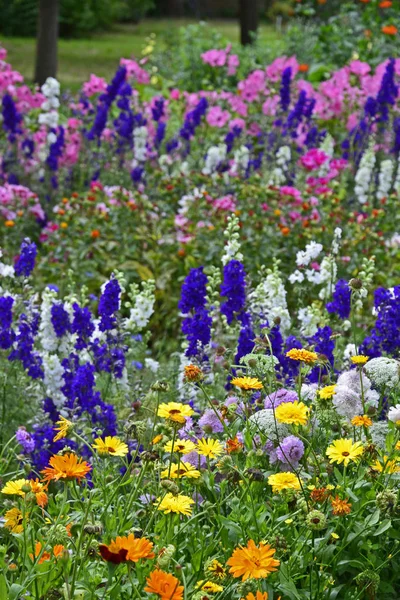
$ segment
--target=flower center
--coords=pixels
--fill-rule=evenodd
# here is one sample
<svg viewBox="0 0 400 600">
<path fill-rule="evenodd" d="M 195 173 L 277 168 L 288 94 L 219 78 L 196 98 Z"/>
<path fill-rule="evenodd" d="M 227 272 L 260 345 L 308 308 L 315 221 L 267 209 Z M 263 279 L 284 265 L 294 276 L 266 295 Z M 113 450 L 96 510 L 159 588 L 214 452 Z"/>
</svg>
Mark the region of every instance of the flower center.
<svg viewBox="0 0 400 600">
<path fill-rule="evenodd" d="M 342 456 L 346 457 L 350 455 L 351 454 L 347 451 L 343 451 L 342 454 Z"/>
</svg>

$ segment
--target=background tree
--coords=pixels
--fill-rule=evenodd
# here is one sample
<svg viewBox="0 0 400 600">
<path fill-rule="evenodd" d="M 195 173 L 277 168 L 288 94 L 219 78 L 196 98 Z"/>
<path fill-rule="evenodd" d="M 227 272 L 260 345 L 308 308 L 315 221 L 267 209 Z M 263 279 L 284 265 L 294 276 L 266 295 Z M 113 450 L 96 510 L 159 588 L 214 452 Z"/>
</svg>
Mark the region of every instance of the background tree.
<svg viewBox="0 0 400 600">
<path fill-rule="evenodd" d="M 258 0 L 239 0 L 239 12 L 240 26 L 241 44 L 244 45 L 252 44 L 256 35 L 259 23 L 259 5 Z"/>
<path fill-rule="evenodd" d="M 48 77 L 56 77 L 57 71 L 57 53 L 59 22 L 59 0 L 39 0 L 38 30 L 37 35 L 37 41 L 36 60 L 34 80 L 41 86 Z"/>
</svg>

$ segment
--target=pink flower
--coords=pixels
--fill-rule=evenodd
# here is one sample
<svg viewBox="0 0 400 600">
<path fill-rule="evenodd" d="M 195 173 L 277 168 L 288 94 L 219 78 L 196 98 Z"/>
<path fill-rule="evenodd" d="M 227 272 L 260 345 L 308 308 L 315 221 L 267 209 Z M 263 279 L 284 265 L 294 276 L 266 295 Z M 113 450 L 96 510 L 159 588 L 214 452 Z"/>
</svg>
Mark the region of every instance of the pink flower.
<svg viewBox="0 0 400 600">
<path fill-rule="evenodd" d="M 300 164 L 304 167 L 309 171 L 316 169 L 323 165 L 329 158 L 324 152 L 316 148 L 310 150 L 304 155 L 300 159 Z"/>
<path fill-rule="evenodd" d="M 278 105 L 279 105 L 279 97 L 278 95 L 274 95 L 274 96 L 267 98 L 267 100 L 263 103 L 262 107 L 262 111 L 264 115 L 270 116 L 274 116 L 276 114 Z"/>
<path fill-rule="evenodd" d="M 351 72 L 362 77 L 366 75 L 371 71 L 371 67 L 366 63 L 358 60 L 354 60 L 349 63 L 349 68 Z"/>
<path fill-rule="evenodd" d="M 207 114 L 206 119 L 207 123 L 211 126 L 220 128 L 224 126 L 229 120 L 231 116 L 229 112 L 223 110 L 218 106 L 217 106 L 210 109 Z"/>
<path fill-rule="evenodd" d="M 143 69 L 140 66 L 136 61 L 130 59 L 126 59 L 122 58 L 120 61 L 120 65 L 125 67 L 127 70 L 127 77 L 135 77 L 139 84 L 148 84 L 150 81 L 150 75 Z"/>
<path fill-rule="evenodd" d="M 203 62 L 210 65 L 214 67 L 220 67 L 225 65 L 227 56 L 226 52 L 223 50 L 211 49 L 201 55 Z"/>
<path fill-rule="evenodd" d="M 241 129 L 244 130 L 246 125 L 245 121 L 244 120 L 239 118 L 234 118 L 236 119 L 232 119 L 229 123 L 229 127 L 231 131 L 232 130 L 236 127 Z"/>
<path fill-rule="evenodd" d="M 171 99 L 176 100 L 178 100 L 180 97 L 180 93 L 179 89 L 175 89 L 177 88 L 171 90 L 170 95 Z"/>
<path fill-rule="evenodd" d="M 219 210 L 224 210 L 233 212 L 236 210 L 236 206 L 235 201 L 233 197 L 229 195 L 216 199 L 213 203 L 213 207 Z"/>
<path fill-rule="evenodd" d="M 228 58 L 228 65 L 227 74 L 230 75 L 235 75 L 238 67 L 239 67 L 240 63 L 239 57 L 236 55 L 230 55 Z"/>
<path fill-rule="evenodd" d="M 85 82 L 82 87 L 84 94 L 88 97 L 101 93 L 106 91 L 107 87 L 107 83 L 104 78 L 96 76 L 95 74 L 91 74 L 88 82 Z"/>
</svg>

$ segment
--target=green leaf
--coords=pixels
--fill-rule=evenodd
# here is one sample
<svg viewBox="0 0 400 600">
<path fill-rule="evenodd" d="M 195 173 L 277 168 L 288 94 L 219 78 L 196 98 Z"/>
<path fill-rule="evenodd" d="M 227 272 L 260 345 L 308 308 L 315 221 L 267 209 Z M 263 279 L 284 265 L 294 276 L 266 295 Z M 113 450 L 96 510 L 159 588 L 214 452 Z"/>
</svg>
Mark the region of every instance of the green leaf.
<svg viewBox="0 0 400 600">
<path fill-rule="evenodd" d="M 24 587 L 18 584 L 13 584 L 10 588 L 8 595 L 8 600 L 17 600 L 18 597 L 24 589 Z"/>
<path fill-rule="evenodd" d="M 391 525 L 391 520 L 389 519 L 385 519 L 375 532 L 372 534 L 375 536 L 381 535 L 383 533 L 389 529 L 390 529 Z"/>
<path fill-rule="evenodd" d="M 370 519 L 367 520 L 367 522 L 368 526 L 372 526 L 378 523 L 380 516 L 380 511 L 381 510 L 377 509 Z"/>
<path fill-rule="evenodd" d="M 4 575 L 0 575 L 0 599 L 5 600 L 7 599 L 7 584 Z"/>
</svg>

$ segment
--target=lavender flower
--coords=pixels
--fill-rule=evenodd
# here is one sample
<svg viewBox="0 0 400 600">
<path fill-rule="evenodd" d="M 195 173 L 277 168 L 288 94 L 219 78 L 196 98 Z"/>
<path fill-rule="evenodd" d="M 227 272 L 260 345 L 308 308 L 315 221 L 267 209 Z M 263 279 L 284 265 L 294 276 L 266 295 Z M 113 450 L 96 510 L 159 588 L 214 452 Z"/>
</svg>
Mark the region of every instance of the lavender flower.
<svg viewBox="0 0 400 600">
<path fill-rule="evenodd" d="M 267 409 L 275 408 L 283 403 L 289 402 L 293 402 L 298 401 L 298 395 L 294 390 L 289 390 L 282 388 L 265 397 L 264 406 Z"/>
<path fill-rule="evenodd" d="M 35 442 L 33 438 L 29 432 L 23 427 L 19 427 L 15 434 L 16 440 L 23 448 L 26 453 L 30 453 L 34 451 L 35 447 Z"/>
<path fill-rule="evenodd" d="M 292 466 L 296 467 L 298 463 L 304 454 L 304 444 L 300 439 L 293 435 L 289 435 L 283 439 L 276 450 L 276 455 L 279 460 L 283 463 Z"/>
<path fill-rule="evenodd" d="M 198 423 L 205 433 L 222 433 L 224 430 L 223 424 L 222 424 L 220 419 L 215 413 L 213 409 L 206 409 L 204 413 L 200 419 Z"/>
</svg>

